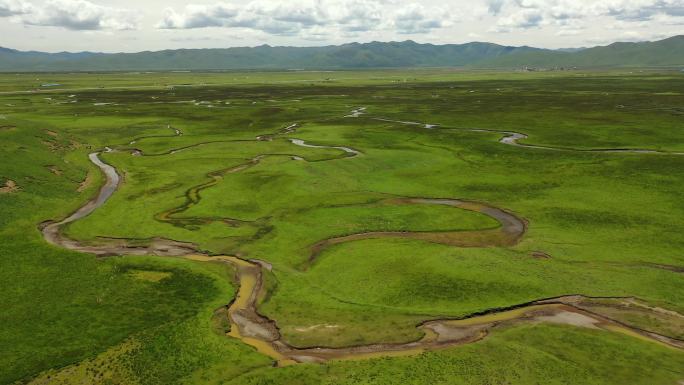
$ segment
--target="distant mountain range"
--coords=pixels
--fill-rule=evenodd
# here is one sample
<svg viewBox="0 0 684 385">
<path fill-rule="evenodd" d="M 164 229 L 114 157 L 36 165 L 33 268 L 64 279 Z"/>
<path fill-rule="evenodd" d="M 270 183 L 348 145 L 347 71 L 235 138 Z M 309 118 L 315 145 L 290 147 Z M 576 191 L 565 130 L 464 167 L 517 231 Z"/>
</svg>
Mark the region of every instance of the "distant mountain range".
<svg viewBox="0 0 684 385">
<path fill-rule="evenodd" d="M 412 41 L 392 42 L 353 43 L 336 46 L 312 47 L 275 47 L 267 46 L 218 49 L 185 49 L 132 53 L 48 53 L 32 51 L 26 52 L 0 47 L 0 71 L 115 71 L 168 70 L 313 69 L 407 68 L 412 67 L 524 68 L 593 67 L 663 67 L 684 66 L 684 34 L 655 42 L 619 43 L 594 48 L 551 50 L 524 46 L 515 47 L 479 42 L 441 45 L 421 44 Z"/>
<path fill-rule="evenodd" d="M 555 51 L 547 50 L 541 50 L 533 52 L 523 52 L 501 57 L 493 58 L 477 64 L 498 68 L 517 67 L 524 66 L 544 68 L 563 67 L 665 67 L 684 66 L 684 34 L 658 41 L 633 43 L 619 42 L 604 46 L 583 49 L 575 52 L 559 50 Z"/>
</svg>

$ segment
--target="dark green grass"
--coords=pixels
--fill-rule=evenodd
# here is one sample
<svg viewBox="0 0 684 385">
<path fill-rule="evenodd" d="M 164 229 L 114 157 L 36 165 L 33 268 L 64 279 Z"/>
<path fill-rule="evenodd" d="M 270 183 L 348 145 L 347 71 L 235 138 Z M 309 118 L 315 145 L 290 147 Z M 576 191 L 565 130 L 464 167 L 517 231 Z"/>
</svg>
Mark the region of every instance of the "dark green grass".
<svg viewBox="0 0 684 385">
<path fill-rule="evenodd" d="M 222 382 L 259 367 L 264 368 L 236 378 L 233 383 L 357 383 L 590 383 L 603 384 L 644 383 L 671 384 L 682 377 L 681 354 L 608 333 L 536 325 L 497 332 L 480 344 L 415 357 L 269 370 L 270 361 L 238 342 L 212 333 L 210 318 L 214 310 L 234 295 L 225 268 L 174 260 L 124 258 L 101 261 L 44 244 L 36 227 L 42 220 L 62 218 L 94 195 L 103 178 L 87 160 L 86 153 L 111 145 L 122 150 L 102 157 L 122 171 L 123 186 L 102 209 L 66 229 L 70 236 L 90 242 L 100 236 L 146 239 L 157 236 L 195 243 L 210 253 L 233 253 L 274 263 L 273 289 L 260 310 L 277 321 L 285 338 L 297 345 L 338 345 L 407 341 L 421 337 L 415 325 L 422 320 L 444 316 L 459 316 L 558 295 L 633 296 L 673 310 L 684 311 L 682 275 L 653 265 L 683 266 L 682 156 L 551 151 L 511 147 L 498 143 L 501 134 L 467 131 L 472 127 L 528 133 L 527 143 L 578 149 L 635 148 L 681 151 L 684 77 L 674 74 L 496 74 L 422 70 L 413 72 L 364 72 L 340 74 L 340 81 L 301 83 L 300 74 L 252 74 L 54 75 L 53 81 L 77 88 L 100 83 L 110 87 L 160 85 L 156 88 L 104 89 L 0 95 L 0 125 L 16 126 L 0 130 L 0 184 L 11 178 L 21 188 L 17 193 L 0 195 L 0 272 L 2 313 L 0 384 L 95 356 L 131 336 L 142 344 L 114 364 L 131 369 L 141 383 Z M 301 270 L 313 244 L 323 239 L 366 231 L 443 231 L 493 228 L 497 223 L 483 215 L 445 206 L 418 205 L 392 206 L 382 202 L 395 197 L 467 198 L 510 210 L 530 222 L 525 238 L 514 248 L 461 249 L 400 239 L 368 240 L 333 246 L 307 271 Z M 186 191 L 209 181 L 208 175 L 244 163 L 260 154 L 272 154 L 250 169 L 223 177 L 176 217 L 198 220 L 190 225 L 159 221 L 158 214 L 186 204 Z M 132 268 L 173 272 L 172 277 L 157 284 L 133 279 L 126 271 Z M 346 159 L 340 150 L 304 148 L 289 143 L 291 137 L 322 145 L 354 147 L 364 155 Z M 2 90 L 26 89 L 25 75 L 2 75 Z M 301 124 L 296 133 L 275 135 L 271 142 L 256 142 L 257 135 L 272 134 L 294 123 Z M 438 129 L 378 121 L 372 117 L 440 124 Z M 342 118 L 360 105 L 368 108 L 365 117 Z M 93 180 L 88 190 L 75 192 L 89 170 Z M 197 87 L 164 88 L 174 82 L 208 83 Z M 337 325 L 309 332 L 297 331 L 316 325 Z M 545 261 L 532 258 L 539 251 L 552 256 Z M 133 147 L 150 156 L 130 156 Z M 56 166 L 63 174 L 55 176 L 47 166 Z M 237 227 L 221 219 L 245 221 Z M 305 79 L 317 79 L 324 74 L 307 74 Z"/>
<path fill-rule="evenodd" d="M 405 358 L 389 358 L 355 362 L 336 362 L 325 366 L 313 365 L 303 365 L 280 370 L 264 369 L 250 373 L 227 383 L 232 384 L 327 384 L 382 385 L 399 384 L 481 385 L 498 384 L 644 384 L 672 384 L 681 379 L 681 367 L 684 363 L 681 353 L 653 344 L 646 343 L 626 337 L 598 331 L 579 330 L 567 327 L 537 325 L 517 327 L 498 332 L 487 339 L 476 344 Z"/>
<path fill-rule="evenodd" d="M 80 194 L 75 191 L 90 165 L 84 161 L 86 152 L 48 151 L 42 141 L 53 140 L 60 145 L 68 145 L 68 141 L 45 134 L 40 128 L 13 121 L 18 128 L 3 133 L 3 159 L 1 175 L 14 179 L 20 188 L 19 192 L 1 196 L 0 210 L 2 243 L 0 247 L 1 296 L 0 335 L 0 383 L 8 383 L 37 374 L 41 371 L 74 363 L 103 351 L 134 334 L 150 330 L 171 330 L 201 315 L 194 328 L 200 337 L 217 339 L 214 344 L 224 344 L 224 337 L 211 336 L 208 313 L 203 309 L 217 307 L 217 299 L 225 304 L 233 295 L 226 273 L 220 275 L 192 264 L 151 259 L 112 259 L 99 262 L 92 256 L 70 252 L 45 244 L 36 226 L 43 220 L 65 216 L 96 191 L 97 184 Z M 172 276 L 157 283 L 136 280 L 127 272 L 131 269 L 169 272 Z M 192 338 L 172 344 L 163 344 L 164 348 L 176 351 Z M 57 165 L 64 173 L 59 176 L 50 173 L 43 165 Z M 175 373 L 186 373 L 181 366 Z M 151 336 L 164 334 L 147 332 Z M 94 178 L 95 185 L 102 178 Z"/>
</svg>

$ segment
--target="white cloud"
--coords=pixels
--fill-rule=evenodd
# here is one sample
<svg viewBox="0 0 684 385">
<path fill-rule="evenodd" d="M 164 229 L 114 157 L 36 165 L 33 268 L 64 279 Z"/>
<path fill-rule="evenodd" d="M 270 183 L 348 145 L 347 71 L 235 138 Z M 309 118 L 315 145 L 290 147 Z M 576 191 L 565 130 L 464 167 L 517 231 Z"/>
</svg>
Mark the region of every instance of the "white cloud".
<svg viewBox="0 0 684 385">
<path fill-rule="evenodd" d="M 263 1 L 254 1 L 248 5 L 247 9 L 256 15 L 272 19 L 278 22 L 290 23 L 294 23 L 306 26 L 320 25 L 325 23 L 330 17 L 324 5 L 321 1 L 311 0 L 305 0 L 281 2 Z"/>
<path fill-rule="evenodd" d="M 677 20 L 684 20 L 684 0 L 488 0 L 490 14 L 498 17 L 496 31 L 509 31 L 513 29 L 525 29 L 547 25 L 568 26 L 576 30 L 583 21 L 602 17 L 606 17 L 629 22 L 649 21 L 658 18 L 667 17 L 671 24 L 678 24 Z"/>
<path fill-rule="evenodd" d="M 404 34 L 418 34 L 427 33 L 434 29 L 446 27 L 450 24 L 450 20 L 448 11 L 437 7 L 429 8 L 417 3 L 412 3 L 398 10 L 394 19 L 394 24 L 398 32 Z"/>
<path fill-rule="evenodd" d="M 501 11 L 506 2 L 506 0 L 488 0 L 487 3 L 488 10 L 491 14 L 496 15 L 498 15 Z"/>
<path fill-rule="evenodd" d="M 39 6 L 35 4 L 20 0 L 0 0 L 0 17 L 13 17 L 9 19 L 26 25 L 62 27 L 71 30 L 122 30 L 137 29 L 139 18 L 133 11 L 97 5 L 85 0 L 49 0 Z"/>
<path fill-rule="evenodd" d="M 331 38 L 331 35 L 329 30 L 323 27 L 319 26 L 315 26 L 308 29 L 301 33 L 301 38 L 308 41 L 315 41 L 320 42 L 325 41 Z"/>
<path fill-rule="evenodd" d="M 581 34 L 583 30 L 579 29 L 560 29 L 556 34 L 556 36 L 574 36 L 579 35 Z"/>
<path fill-rule="evenodd" d="M 684 22 L 684 0 L 166 0 L 0 0 L 0 34 L 3 45 L 21 49 L 50 51 L 73 50 L 136 51 L 161 49 L 272 45 L 309 46 L 358 42 L 404 40 L 408 34 L 412 40 L 437 44 L 462 43 L 473 40 L 493 42 L 506 45 L 529 45 L 550 48 L 593 45 L 593 41 L 609 42 L 616 40 L 653 39 L 657 36 L 681 35 Z M 116 33 L 120 29 L 137 28 L 136 33 Z M 84 35 L 83 31 L 97 33 L 97 39 Z M 125 39 L 133 35 L 139 38 L 134 43 Z M 24 28 L 28 24 L 36 26 L 53 26 Z"/>
<path fill-rule="evenodd" d="M 293 34 L 303 29 L 324 23 L 327 16 L 315 1 L 296 1 L 283 4 L 275 2 L 261 1 L 254 1 L 245 5 L 239 6 L 228 3 L 217 3 L 210 5 L 199 5 L 191 4 L 186 6 L 180 13 L 171 8 L 164 9 L 163 19 L 155 26 L 160 29 L 189 29 L 214 27 L 237 28 L 249 28 L 279 35 L 288 35 Z"/>
<path fill-rule="evenodd" d="M 308 40 L 318 40 L 334 34 L 351 35 L 367 31 L 390 30 L 405 34 L 414 33 L 423 33 L 439 28 L 443 28 L 449 25 L 449 13 L 445 9 L 434 7 L 426 7 L 418 3 L 409 3 L 399 7 L 388 7 L 395 4 L 393 0 L 293 0 L 286 2 L 270 0 L 257 0 L 241 5 L 232 5 L 228 3 L 218 3 L 211 5 L 188 5 L 180 12 L 170 8 L 165 9 L 162 20 L 155 26 L 160 29 L 187 29 L 212 27 L 235 28 L 246 28 L 261 31 L 269 34 L 289 36 L 297 35 Z"/>
<path fill-rule="evenodd" d="M 158 28 L 165 29 L 187 29 L 223 26 L 230 23 L 234 23 L 238 12 L 237 7 L 227 3 L 218 3 L 210 6 L 202 5 L 190 5 L 186 6 L 184 12 L 179 14 L 173 8 L 166 8 L 163 13 L 163 18 L 157 25 Z"/>
<path fill-rule="evenodd" d="M 344 1 L 329 1 L 327 5 L 330 7 L 330 13 L 334 18 L 334 22 L 340 26 L 343 31 L 348 32 L 362 32 L 385 28 L 387 27 L 387 18 L 389 15 L 382 6 L 382 1 L 352 0 Z"/>
<path fill-rule="evenodd" d="M 619 32 L 619 34 L 610 38 L 606 37 L 594 37 L 586 39 L 587 42 L 593 45 L 607 45 L 616 42 L 637 42 L 659 40 L 669 37 L 671 35 L 656 32 L 640 31 L 627 30 Z"/>
<path fill-rule="evenodd" d="M 657 15 L 652 18 L 651 22 L 657 25 L 670 25 L 675 26 L 684 25 L 684 17 L 680 17 L 663 14 Z"/>
<path fill-rule="evenodd" d="M 649 20 L 658 14 L 680 17 L 684 16 L 684 0 L 637 0 L 633 1 L 629 0 L 602 0 L 595 3 L 591 7 L 596 13 L 609 15 L 619 19 L 630 20 Z"/>
<path fill-rule="evenodd" d="M 539 26 L 544 19 L 542 12 L 537 9 L 521 9 L 521 10 L 499 19 L 497 23 L 497 29 L 501 31 L 508 31 L 511 29 L 525 29 Z"/>
<path fill-rule="evenodd" d="M 0 17 L 6 17 L 20 15 L 25 14 L 31 12 L 32 8 L 31 4 L 24 1 L 18 0 L 0 0 Z"/>
</svg>

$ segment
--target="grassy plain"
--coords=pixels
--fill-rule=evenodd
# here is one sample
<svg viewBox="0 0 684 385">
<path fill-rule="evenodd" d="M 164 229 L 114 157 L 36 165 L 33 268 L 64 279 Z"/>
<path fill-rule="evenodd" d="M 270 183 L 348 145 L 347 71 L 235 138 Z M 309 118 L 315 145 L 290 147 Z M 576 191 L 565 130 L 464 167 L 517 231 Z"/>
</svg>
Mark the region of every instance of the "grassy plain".
<svg viewBox="0 0 684 385">
<path fill-rule="evenodd" d="M 41 221 L 64 217 L 94 195 L 103 178 L 87 160 L 87 153 L 108 146 L 120 150 L 101 157 L 122 172 L 124 184 L 102 208 L 65 229 L 70 237 L 95 243 L 100 236 L 144 240 L 158 236 L 192 243 L 212 254 L 235 254 L 273 263 L 272 289 L 259 310 L 277 322 L 285 339 L 297 346 L 341 346 L 381 342 L 404 342 L 421 337 L 414 325 L 429 318 L 456 317 L 566 294 L 634 297 L 671 310 L 684 312 L 683 249 L 684 215 L 684 155 L 541 150 L 503 145 L 499 133 L 470 131 L 474 128 L 522 132 L 530 137 L 521 142 L 577 150 L 623 148 L 684 151 L 684 75 L 677 73 L 505 73 L 418 70 L 414 71 L 309 73 L 4 74 L 0 78 L 0 185 L 12 179 L 20 190 L 0 195 L 0 305 L 4 310 L 0 316 L 0 383 L 61 378 L 66 384 L 84 380 L 115 383 L 354 384 L 487 384 L 498 383 L 675 384 L 684 378 L 684 353 L 605 331 L 532 324 L 499 331 L 480 343 L 417 356 L 280 368 L 238 341 L 219 335 L 212 326 L 213 310 L 229 302 L 235 293 L 229 267 L 167 258 L 131 257 L 100 260 L 47 245 L 36 228 Z M 485 215 L 439 205 L 390 205 L 387 200 L 398 197 L 452 198 L 479 201 L 514 212 L 530 224 L 523 241 L 511 248 L 460 248 L 403 239 L 373 239 L 340 244 L 325 250 L 310 268 L 304 268 L 313 244 L 324 239 L 367 231 L 444 231 L 493 228 L 498 224 Z M 211 175 L 243 164 L 260 155 L 267 155 L 244 171 L 218 173 L 217 183 L 199 192 L 200 199 L 187 206 L 189 192 L 211 180 Z M 352 157 L 340 149 L 299 147 L 288 141 L 295 138 L 317 145 L 352 147 L 363 154 Z M 59 82 L 64 90 L 30 92 L 36 82 Z M 440 124 L 433 129 L 377 119 Z M 161 220 L 160 214 L 187 205 L 170 220 Z M 364 116 L 344 117 L 357 107 L 367 107 Z M 634 320 L 642 328 L 654 327 L 646 320 Z M 281 130 L 297 122 L 295 133 Z M 271 142 L 254 139 L 272 133 Z M 551 258 L 535 258 L 540 251 Z"/>
</svg>

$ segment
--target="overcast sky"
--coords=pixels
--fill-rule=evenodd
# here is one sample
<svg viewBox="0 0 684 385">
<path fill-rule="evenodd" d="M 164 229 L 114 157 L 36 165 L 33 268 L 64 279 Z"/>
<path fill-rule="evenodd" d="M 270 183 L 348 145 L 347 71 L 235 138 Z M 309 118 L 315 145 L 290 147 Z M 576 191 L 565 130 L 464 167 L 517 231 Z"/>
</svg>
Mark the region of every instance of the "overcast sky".
<svg viewBox="0 0 684 385">
<path fill-rule="evenodd" d="M 618 41 L 654 40 L 684 33 L 684 0 L 312 0 L 252 0 L 192 1 L 170 0 L 0 0 L 0 46 L 23 50 L 128 52 L 180 48 L 203 48 L 269 45 L 313 46 L 353 42 L 413 40 L 438 44 L 486 41 L 509 45 L 527 45 L 551 48 L 591 46 Z"/>
</svg>

